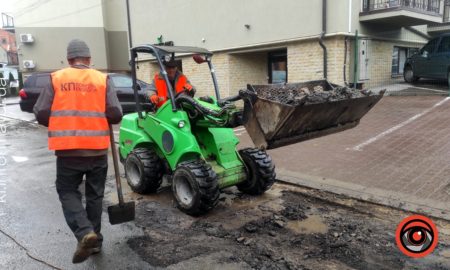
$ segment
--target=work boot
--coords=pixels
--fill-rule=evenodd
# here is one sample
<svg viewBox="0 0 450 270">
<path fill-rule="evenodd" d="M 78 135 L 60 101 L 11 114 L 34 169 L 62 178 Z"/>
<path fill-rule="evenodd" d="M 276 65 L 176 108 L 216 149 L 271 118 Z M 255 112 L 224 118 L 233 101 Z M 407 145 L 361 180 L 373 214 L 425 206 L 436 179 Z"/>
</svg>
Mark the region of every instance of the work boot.
<svg viewBox="0 0 450 270">
<path fill-rule="evenodd" d="M 93 248 L 92 249 L 92 254 L 96 254 L 100 253 L 102 248 L 102 244 L 100 243 L 99 243 Z"/>
<path fill-rule="evenodd" d="M 95 232 L 91 232 L 87 234 L 86 234 L 79 243 L 78 242 L 77 248 L 73 256 L 73 260 L 72 261 L 74 264 L 83 262 L 84 261 L 93 253 L 93 248 L 95 248 L 98 244 L 98 238 L 96 233 Z"/>
<path fill-rule="evenodd" d="M 92 254 L 97 254 L 101 252 L 103 240 L 103 235 L 99 232 L 97 232 L 97 244 L 92 250 Z"/>
</svg>

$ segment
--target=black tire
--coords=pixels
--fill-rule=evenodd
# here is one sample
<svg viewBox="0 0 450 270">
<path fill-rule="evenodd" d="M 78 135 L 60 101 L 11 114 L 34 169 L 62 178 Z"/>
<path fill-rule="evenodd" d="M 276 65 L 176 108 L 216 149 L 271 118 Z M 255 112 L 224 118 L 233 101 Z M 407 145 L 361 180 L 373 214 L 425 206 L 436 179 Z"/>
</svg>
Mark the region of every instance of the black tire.
<svg viewBox="0 0 450 270">
<path fill-rule="evenodd" d="M 253 195 L 258 195 L 262 194 L 266 191 L 272 186 L 275 181 L 276 174 L 275 173 L 275 167 L 270 156 L 264 151 L 259 149 L 253 148 L 247 148 L 238 151 L 242 158 L 246 167 L 247 175 L 246 181 L 237 185 L 238 188 L 241 192 Z"/>
<path fill-rule="evenodd" d="M 201 160 L 192 160 L 194 161 L 181 162 L 177 167 L 173 175 L 172 182 L 172 190 L 177 203 L 178 208 L 182 211 L 190 215 L 196 216 L 204 214 L 211 210 L 217 205 L 220 193 L 218 181 L 216 173 L 212 169 L 210 165 Z"/>
<path fill-rule="evenodd" d="M 447 77 L 448 87 L 450 87 L 450 69 L 447 73 Z"/>
<path fill-rule="evenodd" d="M 415 76 L 412 66 L 409 65 L 404 68 L 404 72 L 403 73 L 405 82 L 410 83 L 414 83 L 418 81 L 419 77 Z"/>
<path fill-rule="evenodd" d="M 163 172 L 163 166 L 161 160 L 157 154 L 152 149 L 142 148 L 136 148 L 129 154 L 125 160 L 124 165 L 127 181 L 132 190 L 137 193 L 142 194 L 149 193 L 155 193 L 161 184 Z"/>
</svg>

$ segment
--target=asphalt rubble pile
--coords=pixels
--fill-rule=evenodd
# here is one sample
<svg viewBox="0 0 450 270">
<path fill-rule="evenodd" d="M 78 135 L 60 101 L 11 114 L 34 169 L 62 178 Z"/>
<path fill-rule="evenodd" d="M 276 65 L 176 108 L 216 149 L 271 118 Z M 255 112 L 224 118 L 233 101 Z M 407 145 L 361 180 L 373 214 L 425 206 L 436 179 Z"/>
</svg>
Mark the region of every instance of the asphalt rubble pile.
<svg viewBox="0 0 450 270">
<path fill-rule="evenodd" d="M 314 104 L 338 101 L 348 99 L 362 98 L 363 97 L 369 96 L 373 93 L 367 90 L 359 90 L 343 86 L 339 86 L 332 89 L 326 89 L 323 85 L 296 87 L 288 84 L 286 85 L 266 87 L 257 90 L 258 97 L 281 103 L 296 106 Z"/>
<path fill-rule="evenodd" d="M 382 220 L 373 215 L 373 205 L 363 203 L 356 208 L 339 203 L 333 201 L 346 200 L 338 195 L 315 194 L 329 199 L 322 199 L 290 191 L 282 191 L 280 198 L 261 202 L 255 207 L 234 209 L 230 206 L 219 206 L 215 212 L 207 216 L 194 218 L 183 214 L 169 203 L 146 202 L 137 205 L 136 224 L 144 230 L 144 235 L 129 239 L 127 243 L 142 259 L 157 267 L 172 269 L 193 269 L 193 265 L 185 265 L 186 262 L 209 260 L 213 253 L 217 258 L 211 263 L 217 263 L 218 270 L 222 266 L 239 265 L 238 269 L 276 269 L 285 270 L 302 269 L 306 270 L 321 269 L 429 269 L 439 270 L 448 269 L 448 263 L 434 259 L 421 264 L 403 255 L 395 245 L 395 222 Z M 229 196 L 237 202 L 252 203 L 256 198 L 233 191 Z"/>
</svg>

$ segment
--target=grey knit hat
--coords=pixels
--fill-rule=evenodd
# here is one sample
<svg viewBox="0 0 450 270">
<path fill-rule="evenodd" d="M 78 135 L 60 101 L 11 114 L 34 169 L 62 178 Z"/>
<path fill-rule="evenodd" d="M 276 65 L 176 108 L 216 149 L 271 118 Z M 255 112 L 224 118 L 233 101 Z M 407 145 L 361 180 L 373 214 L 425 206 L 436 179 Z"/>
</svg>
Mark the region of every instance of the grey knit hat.
<svg viewBox="0 0 450 270">
<path fill-rule="evenodd" d="M 71 59 L 80 57 L 84 57 L 89 58 L 91 57 L 89 48 L 85 42 L 79 39 L 74 39 L 69 42 L 69 43 L 67 47 L 67 59 Z"/>
</svg>

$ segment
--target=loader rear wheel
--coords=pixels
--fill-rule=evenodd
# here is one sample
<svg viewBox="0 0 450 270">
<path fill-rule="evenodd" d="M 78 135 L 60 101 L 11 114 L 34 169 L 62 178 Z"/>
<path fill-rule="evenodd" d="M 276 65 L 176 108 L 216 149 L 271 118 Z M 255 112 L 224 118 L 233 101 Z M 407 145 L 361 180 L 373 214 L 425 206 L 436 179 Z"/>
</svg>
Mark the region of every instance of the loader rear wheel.
<svg viewBox="0 0 450 270">
<path fill-rule="evenodd" d="M 157 154 L 152 149 L 142 148 L 136 148 L 130 153 L 126 159 L 124 164 L 127 181 L 132 190 L 137 193 L 142 194 L 149 193 L 155 193 L 161 184 L 163 172 L 163 166 L 161 160 Z"/>
<path fill-rule="evenodd" d="M 247 177 L 246 181 L 237 185 L 238 189 L 242 192 L 253 195 L 258 195 L 262 194 L 270 188 L 273 184 L 276 176 L 275 171 L 275 167 L 270 156 L 264 151 L 256 148 L 247 148 L 238 151 L 242 158 L 246 167 Z"/>
<path fill-rule="evenodd" d="M 216 206 L 218 201 L 220 192 L 216 173 L 212 169 L 210 165 L 201 160 L 193 160 L 180 163 L 173 174 L 172 183 L 172 189 L 179 209 L 187 214 L 196 216 L 201 215 L 206 213 Z"/>
</svg>

